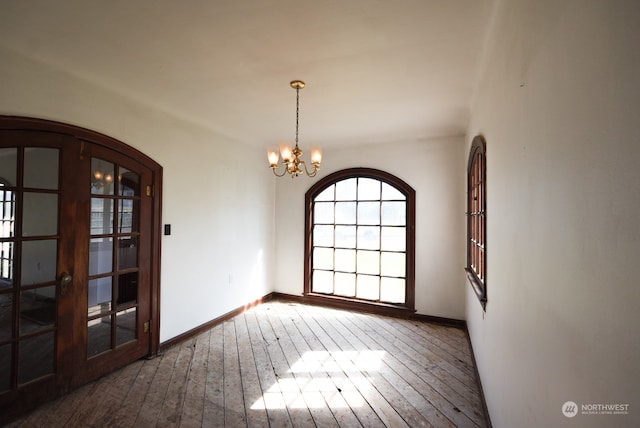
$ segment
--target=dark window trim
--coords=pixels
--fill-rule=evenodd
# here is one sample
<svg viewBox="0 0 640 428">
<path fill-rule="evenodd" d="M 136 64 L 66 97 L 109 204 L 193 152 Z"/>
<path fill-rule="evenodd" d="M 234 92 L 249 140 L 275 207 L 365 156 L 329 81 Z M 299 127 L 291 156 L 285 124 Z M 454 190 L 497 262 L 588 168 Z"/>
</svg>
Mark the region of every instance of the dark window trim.
<svg viewBox="0 0 640 428">
<path fill-rule="evenodd" d="M 479 135 L 473 138 L 469 156 L 467 175 L 467 241 L 466 245 L 467 253 L 467 258 L 465 270 L 468 278 L 484 310 L 486 310 L 487 298 L 487 245 L 486 222 L 486 186 L 487 182 L 486 169 L 486 142 L 483 136 Z M 473 261 L 478 262 L 477 255 L 475 261 L 472 252 L 481 248 L 482 255 L 477 268 L 473 268 Z M 474 186 L 479 189 L 479 195 L 474 200 L 473 191 Z M 475 173 L 479 173 L 479 181 L 475 184 L 473 180 Z M 478 220 L 475 229 L 473 223 L 476 218 Z"/>
<path fill-rule="evenodd" d="M 369 168 L 351 168 L 332 173 L 315 183 L 305 194 L 305 238 L 304 295 L 310 297 L 318 299 L 330 304 L 341 302 L 348 305 L 353 304 L 355 309 L 359 305 L 365 305 L 386 310 L 396 309 L 403 312 L 415 310 L 415 190 L 409 185 L 398 177 L 380 170 Z M 407 197 L 407 223 L 406 252 L 407 256 L 406 275 L 406 300 L 404 305 L 394 305 L 365 301 L 357 299 L 313 293 L 311 289 L 312 259 L 313 244 L 312 240 L 313 226 L 313 200 L 327 187 L 339 181 L 355 177 L 376 179 L 386 183 L 396 188 Z"/>
</svg>

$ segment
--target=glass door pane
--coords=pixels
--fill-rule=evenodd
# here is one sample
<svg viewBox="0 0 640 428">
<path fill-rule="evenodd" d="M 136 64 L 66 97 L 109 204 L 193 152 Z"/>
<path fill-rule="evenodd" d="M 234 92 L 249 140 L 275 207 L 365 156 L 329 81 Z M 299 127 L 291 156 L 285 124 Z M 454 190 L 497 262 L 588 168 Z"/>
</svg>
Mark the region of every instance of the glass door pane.
<svg viewBox="0 0 640 428">
<path fill-rule="evenodd" d="M 22 189 L 18 188 L 22 203 L 19 220 L 22 233 L 18 240 L 21 259 L 19 294 L 16 294 L 18 311 L 18 340 L 16 344 L 18 351 L 18 386 L 38 378 L 55 373 L 55 364 L 57 289 L 57 272 L 59 241 L 59 199 L 60 195 L 59 180 L 60 150 L 56 148 L 36 147 L 24 147 L 23 152 Z"/>
<path fill-rule="evenodd" d="M 88 234 L 90 251 L 88 272 L 87 339 L 87 354 L 88 358 L 113 350 L 137 339 L 139 251 L 140 185 L 140 176 L 136 173 L 118 163 L 94 156 L 91 160 L 91 219 Z"/>
<path fill-rule="evenodd" d="M 56 320 L 57 308 L 57 267 L 60 238 L 59 231 L 60 165 L 61 149 L 53 147 L 25 147 L 17 144 L 13 147 L 0 147 L 0 392 L 14 390 L 22 385 L 55 373 L 56 363 L 55 355 L 58 325 Z"/>
</svg>

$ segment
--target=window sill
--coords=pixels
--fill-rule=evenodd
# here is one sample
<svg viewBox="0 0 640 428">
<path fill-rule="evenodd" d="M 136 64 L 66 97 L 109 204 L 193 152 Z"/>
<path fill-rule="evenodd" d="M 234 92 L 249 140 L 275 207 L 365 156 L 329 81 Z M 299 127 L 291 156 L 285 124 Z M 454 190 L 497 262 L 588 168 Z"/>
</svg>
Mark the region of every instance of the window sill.
<svg viewBox="0 0 640 428">
<path fill-rule="evenodd" d="M 314 303 L 324 305 L 329 305 L 333 307 L 355 311 L 367 312 L 390 316 L 405 318 L 415 313 L 415 310 L 406 306 L 381 303 L 372 302 L 347 298 L 317 293 L 306 293 L 302 299 L 307 303 Z"/>
<path fill-rule="evenodd" d="M 483 311 L 486 311 L 487 298 L 486 293 L 486 287 L 478 278 L 476 274 L 473 270 L 469 268 L 465 268 L 466 273 L 469 281 L 474 290 L 475 293 L 482 307 Z"/>
</svg>

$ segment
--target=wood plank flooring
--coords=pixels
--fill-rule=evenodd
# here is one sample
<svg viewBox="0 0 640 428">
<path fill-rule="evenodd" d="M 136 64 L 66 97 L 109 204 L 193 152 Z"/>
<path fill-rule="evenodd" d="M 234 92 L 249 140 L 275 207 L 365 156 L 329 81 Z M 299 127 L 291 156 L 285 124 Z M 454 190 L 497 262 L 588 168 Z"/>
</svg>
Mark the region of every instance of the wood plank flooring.
<svg viewBox="0 0 640 428">
<path fill-rule="evenodd" d="M 344 311 L 283 301 L 271 301 L 258 306 L 164 352 L 156 358 L 136 362 L 39 408 L 9 425 L 13 427 L 218 427 L 412 427 L 485 427 L 485 421 L 466 334 L 463 330 L 433 324 Z"/>
</svg>

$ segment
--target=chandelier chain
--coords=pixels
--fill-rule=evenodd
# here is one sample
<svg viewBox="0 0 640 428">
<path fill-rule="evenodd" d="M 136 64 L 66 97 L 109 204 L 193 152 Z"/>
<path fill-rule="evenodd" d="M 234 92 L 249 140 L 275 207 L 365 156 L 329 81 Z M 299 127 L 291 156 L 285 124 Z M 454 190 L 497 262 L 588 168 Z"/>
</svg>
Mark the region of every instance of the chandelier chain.
<svg viewBox="0 0 640 428">
<path fill-rule="evenodd" d="M 277 177 L 281 177 L 287 174 L 294 178 L 305 174 L 310 177 L 315 177 L 320 167 L 322 153 L 319 147 L 311 147 L 311 170 L 302 158 L 303 152 L 299 147 L 299 139 L 300 89 L 305 88 L 305 82 L 298 80 L 294 80 L 290 82 L 290 86 L 296 90 L 296 112 L 295 135 L 295 146 L 292 151 L 291 143 L 282 142 L 280 146 L 280 153 L 282 156 L 284 168 L 283 172 L 278 172 L 278 168 L 279 154 L 277 149 L 269 148 L 267 152 L 269 162 L 273 172 Z"/>
<path fill-rule="evenodd" d="M 298 147 L 298 139 L 299 119 L 299 94 L 300 88 L 296 86 L 296 133 L 295 137 L 296 147 Z"/>
</svg>

